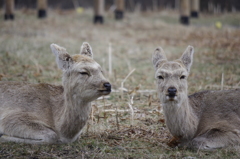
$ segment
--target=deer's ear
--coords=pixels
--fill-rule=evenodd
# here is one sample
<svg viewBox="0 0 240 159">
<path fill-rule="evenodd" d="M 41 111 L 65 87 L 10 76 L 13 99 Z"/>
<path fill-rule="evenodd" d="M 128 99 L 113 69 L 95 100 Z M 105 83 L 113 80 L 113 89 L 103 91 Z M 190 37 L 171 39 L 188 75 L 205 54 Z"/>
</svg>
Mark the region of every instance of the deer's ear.
<svg viewBox="0 0 240 159">
<path fill-rule="evenodd" d="M 59 68 L 64 71 L 68 69 L 72 66 L 73 62 L 72 58 L 71 57 L 67 52 L 65 48 L 62 47 L 55 44 L 51 44 L 50 47 L 52 51 L 56 57 L 56 62 Z"/>
<path fill-rule="evenodd" d="M 84 42 L 83 43 L 80 50 L 80 54 L 83 55 L 87 56 L 91 58 L 93 58 L 93 54 L 91 46 L 88 44 L 90 43 Z"/>
<path fill-rule="evenodd" d="M 165 62 L 167 61 L 167 58 L 166 58 L 164 50 L 160 47 L 156 48 L 152 56 L 152 62 L 154 66 L 154 67 L 157 71 L 157 68 Z"/>
<path fill-rule="evenodd" d="M 183 63 L 186 68 L 188 72 L 190 72 L 191 64 L 192 66 L 193 60 L 194 48 L 192 46 L 188 46 L 186 50 L 184 52 L 180 59 L 182 63 Z"/>
</svg>

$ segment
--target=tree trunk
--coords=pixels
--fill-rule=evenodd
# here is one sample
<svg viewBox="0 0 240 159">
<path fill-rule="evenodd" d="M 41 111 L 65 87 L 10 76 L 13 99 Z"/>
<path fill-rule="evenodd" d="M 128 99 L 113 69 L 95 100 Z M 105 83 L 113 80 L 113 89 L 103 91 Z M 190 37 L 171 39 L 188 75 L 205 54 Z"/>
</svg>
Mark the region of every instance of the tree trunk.
<svg viewBox="0 0 240 159">
<path fill-rule="evenodd" d="M 189 25 L 189 21 L 190 9 L 190 0 L 180 0 L 180 23 L 184 25 Z"/>
<path fill-rule="evenodd" d="M 199 16 L 199 0 L 191 0 L 191 17 L 196 18 L 200 17 Z"/>
<path fill-rule="evenodd" d="M 47 0 L 37 0 L 38 15 L 38 18 L 45 18 L 47 15 L 47 10 L 46 12 L 47 8 Z"/>
<path fill-rule="evenodd" d="M 14 0 L 5 0 L 5 12 L 4 19 L 7 20 L 14 20 Z"/>
<path fill-rule="evenodd" d="M 103 24 L 104 22 L 104 18 L 103 16 L 104 12 L 105 0 L 94 0 L 94 24 L 98 23 Z"/>
<path fill-rule="evenodd" d="M 124 15 L 125 4 L 125 0 L 115 0 L 116 7 L 115 14 L 115 18 L 116 20 L 120 20 L 123 19 Z"/>
</svg>

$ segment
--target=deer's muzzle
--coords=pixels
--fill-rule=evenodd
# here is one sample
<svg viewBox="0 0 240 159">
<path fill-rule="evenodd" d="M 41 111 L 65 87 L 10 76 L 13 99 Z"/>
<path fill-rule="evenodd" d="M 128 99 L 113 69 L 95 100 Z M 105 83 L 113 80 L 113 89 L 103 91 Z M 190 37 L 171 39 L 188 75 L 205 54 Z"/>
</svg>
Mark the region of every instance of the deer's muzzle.
<svg viewBox="0 0 240 159">
<path fill-rule="evenodd" d="M 109 94 L 111 91 L 111 84 L 108 82 L 104 83 L 103 84 L 103 88 L 98 91 L 102 93 L 105 95 Z"/>
<path fill-rule="evenodd" d="M 169 87 L 167 91 L 167 96 L 168 96 L 170 101 L 173 101 L 174 99 L 177 95 L 177 89 L 174 87 Z"/>
<path fill-rule="evenodd" d="M 103 84 L 106 89 L 106 91 L 112 92 L 111 91 L 111 84 L 109 83 L 105 83 Z"/>
</svg>

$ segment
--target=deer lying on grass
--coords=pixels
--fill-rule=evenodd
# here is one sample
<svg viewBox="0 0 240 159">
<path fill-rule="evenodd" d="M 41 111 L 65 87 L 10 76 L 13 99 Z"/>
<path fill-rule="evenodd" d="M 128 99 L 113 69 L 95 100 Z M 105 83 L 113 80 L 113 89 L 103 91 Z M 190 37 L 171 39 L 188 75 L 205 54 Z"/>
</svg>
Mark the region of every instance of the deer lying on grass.
<svg viewBox="0 0 240 159">
<path fill-rule="evenodd" d="M 111 84 L 104 78 L 100 65 L 93 60 L 93 55 L 92 50 L 89 44 L 85 42 L 81 48 L 80 54 L 70 56 L 64 48 L 55 44 L 51 44 L 52 51 L 56 57 L 56 61 L 59 67 L 63 72 L 62 82 L 64 86 L 57 86 L 49 84 L 35 84 L 12 82 L 0 82 L 0 141 L 4 142 L 9 141 L 31 143 L 35 144 L 42 143 L 66 143 L 75 141 L 79 136 L 83 127 L 86 123 L 91 109 L 91 102 L 101 96 L 109 94 L 111 91 Z"/>
<path fill-rule="evenodd" d="M 212 90 L 200 92 L 188 96 L 187 88 L 188 90 L 187 80 L 193 60 L 194 47 L 188 46 L 186 50 L 183 54 L 180 59 L 173 61 L 168 61 L 162 48 L 161 47 L 157 48 L 153 54 L 152 61 L 156 71 L 155 76 L 157 80 L 157 88 L 159 95 L 160 101 L 162 105 L 167 127 L 173 136 L 179 140 L 179 146 L 197 149 L 211 149 L 240 144 L 240 89 L 232 90 L 210 91 Z"/>
</svg>

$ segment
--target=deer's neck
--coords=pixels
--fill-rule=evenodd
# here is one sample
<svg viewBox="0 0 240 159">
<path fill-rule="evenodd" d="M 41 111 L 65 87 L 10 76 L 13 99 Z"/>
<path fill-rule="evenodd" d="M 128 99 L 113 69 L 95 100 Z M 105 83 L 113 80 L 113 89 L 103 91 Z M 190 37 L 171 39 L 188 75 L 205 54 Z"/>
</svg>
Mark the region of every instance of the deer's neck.
<svg viewBox="0 0 240 159">
<path fill-rule="evenodd" d="M 60 110 L 61 116 L 59 113 L 59 122 L 58 124 L 60 136 L 62 136 L 62 140 L 66 140 L 66 142 L 73 141 L 79 136 L 82 129 L 85 125 L 88 119 L 89 114 L 91 110 L 91 104 L 90 102 L 86 102 L 80 97 L 79 92 L 74 92 L 74 89 L 64 89 L 64 106 L 61 111 Z"/>
<path fill-rule="evenodd" d="M 193 137 L 196 131 L 198 123 L 198 119 L 192 107 L 189 102 L 188 97 L 187 95 L 181 103 L 178 103 L 170 102 L 163 104 L 163 109 L 166 120 L 166 123 L 168 128 L 172 134 L 174 136 L 179 137 L 185 139 L 189 139 Z"/>
</svg>

